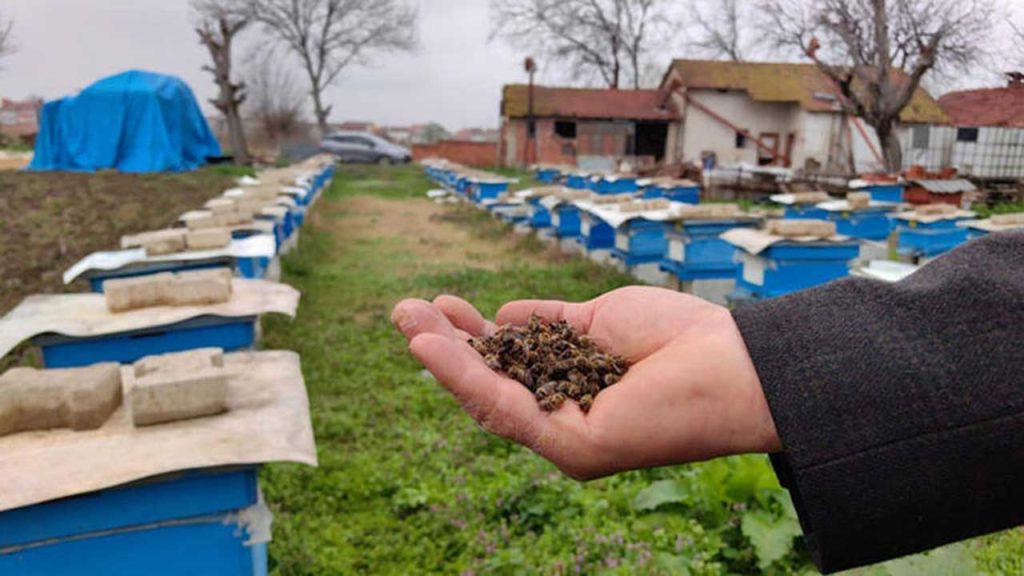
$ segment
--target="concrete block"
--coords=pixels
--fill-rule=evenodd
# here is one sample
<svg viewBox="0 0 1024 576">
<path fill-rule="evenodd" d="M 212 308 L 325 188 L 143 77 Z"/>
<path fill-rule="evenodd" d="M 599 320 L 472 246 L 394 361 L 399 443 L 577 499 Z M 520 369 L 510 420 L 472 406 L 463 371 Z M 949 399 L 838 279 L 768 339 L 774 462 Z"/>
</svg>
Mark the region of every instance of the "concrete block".
<svg viewBox="0 0 1024 576">
<path fill-rule="evenodd" d="M 89 430 L 101 427 L 121 404 L 122 392 L 120 368 L 117 363 L 103 363 L 87 367 L 67 369 L 39 370 L 31 368 L 13 368 L 0 376 L 0 436 L 24 431 L 60 428 L 70 428 L 74 430 Z"/>
<path fill-rule="evenodd" d="M 132 364 L 135 377 L 140 378 L 157 373 L 189 372 L 212 368 L 218 368 L 223 367 L 223 349 L 211 347 L 145 357 Z"/>
<path fill-rule="evenodd" d="M 219 414 L 227 410 L 227 387 L 228 373 L 222 368 L 211 368 L 195 370 L 160 371 L 136 380 L 130 394 L 130 401 L 133 422 L 137 426 L 146 426 Z"/>
<path fill-rule="evenodd" d="M 150 244 L 155 244 L 164 241 L 170 241 L 183 240 L 187 230 L 183 228 L 173 228 L 169 229 L 150 231 L 132 235 L 126 235 L 121 237 L 121 248 L 126 249 L 144 247 Z"/>
<path fill-rule="evenodd" d="M 214 214 L 220 214 L 234 212 L 236 204 L 234 199 L 220 197 L 222 198 L 215 198 L 208 201 L 204 204 L 205 208 Z"/>
<path fill-rule="evenodd" d="M 199 230 L 203 229 L 220 227 L 224 226 L 220 222 L 219 215 L 214 215 L 212 212 L 208 214 L 194 215 L 185 220 L 188 230 Z"/>
<path fill-rule="evenodd" d="M 184 235 L 175 237 L 169 237 L 162 239 L 149 241 L 144 244 L 143 247 L 147 256 L 154 256 L 177 253 L 185 250 L 187 244 Z"/>
<path fill-rule="evenodd" d="M 229 245 L 232 238 L 230 230 L 225 228 L 210 228 L 199 230 L 191 231 L 187 233 L 186 240 L 188 250 L 207 250 L 223 248 Z"/>
<path fill-rule="evenodd" d="M 152 275 L 129 278 L 107 280 L 104 284 L 104 293 L 108 310 L 114 313 L 160 305 L 163 304 L 164 292 L 163 286 L 172 280 L 174 275 L 170 273 L 161 273 Z"/>
<path fill-rule="evenodd" d="M 225 268 L 178 273 L 161 285 L 161 300 L 163 304 L 173 306 L 198 305 L 204 305 L 224 302 L 230 299 L 232 292 L 231 270 Z"/>
<path fill-rule="evenodd" d="M 871 199 L 870 193 L 864 192 L 852 192 L 847 194 L 846 198 L 850 208 L 853 209 L 859 209 L 869 207 Z"/>
<path fill-rule="evenodd" d="M 833 237 L 836 233 L 836 223 L 822 220 L 785 219 L 787 220 L 771 220 L 767 222 L 767 232 L 773 235 L 787 237 L 814 236 L 821 238 Z"/>
</svg>

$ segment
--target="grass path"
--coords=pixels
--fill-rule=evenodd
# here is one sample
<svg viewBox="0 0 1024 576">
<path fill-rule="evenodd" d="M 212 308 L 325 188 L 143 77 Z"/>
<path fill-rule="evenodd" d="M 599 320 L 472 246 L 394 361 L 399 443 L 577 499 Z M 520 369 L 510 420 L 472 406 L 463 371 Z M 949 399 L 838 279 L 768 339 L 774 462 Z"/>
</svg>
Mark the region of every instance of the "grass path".
<svg viewBox="0 0 1024 576">
<path fill-rule="evenodd" d="M 297 320 L 267 319 L 265 347 L 291 349 L 301 353 L 319 451 L 320 469 L 286 465 L 267 466 L 262 489 L 276 516 L 270 563 L 275 574 L 652 574 L 801 573 L 808 565 L 783 491 L 779 489 L 764 457 L 732 458 L 703 465 L 624 474 L 581 486 L 527 451 L 481 432 L 407 353 L 405 342 L 389 323 L 389 309 L 399 298 L 451 292 L 469 299 L 490 316 L 506 300 L 523 297 L 552 297 L 581 300 L 630 282 L 629 278 L 589 263 L 548 252 L 534 240 L 519 238 L 472 208 L 440 207 L 422 198 L 430 183 L 415 169 L 348 169 L 340 173 L 303 228 L 299 250 L 283 260 L 284 280 L 303 291 Z"/>
</svg>

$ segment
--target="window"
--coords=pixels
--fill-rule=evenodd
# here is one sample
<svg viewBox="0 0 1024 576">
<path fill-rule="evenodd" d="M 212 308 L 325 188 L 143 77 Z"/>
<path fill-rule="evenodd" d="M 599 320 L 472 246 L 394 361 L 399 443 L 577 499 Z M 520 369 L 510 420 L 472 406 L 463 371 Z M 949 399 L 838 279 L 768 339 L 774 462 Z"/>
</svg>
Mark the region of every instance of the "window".
<svg viewBox="0 0 1024 576">
<path fill-rule="evenodd" d="M 747 139 L 745 134 L 738 131 L 735 135 L 735 146 L 738 150 L 746 147 L 746 141 Z"/>
<path fill-rule="evenodd" d="M 928 149 L 930 142 L 930 130 L 929 126 L 914 126 L 912 132 L 912 149 Z"/>
<path fill-rule="evenodd" d="M 576 139 L 577 126 L 575 122 L 571 121 L 556 121 L 554 124 L 554 131 L 556 135 L 563 138 L 572 139 Z"/>
<path fill-rule="evenodd" d="M 967 128 L 958 128 L 956 138 L 957 142 L 978 142 L 979 128 L 975 127 L 969 127 Z"/>
</svg>

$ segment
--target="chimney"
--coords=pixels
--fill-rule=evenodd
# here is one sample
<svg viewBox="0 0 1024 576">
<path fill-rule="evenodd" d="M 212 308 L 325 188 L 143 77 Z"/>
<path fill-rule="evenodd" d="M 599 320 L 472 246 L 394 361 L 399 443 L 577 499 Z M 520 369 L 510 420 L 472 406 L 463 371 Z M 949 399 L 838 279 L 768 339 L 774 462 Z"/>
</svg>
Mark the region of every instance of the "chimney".
<svg viewBox="0 0 1024 576">
<path fill-rule="evenodd" d="M 1004 73 L 1008 79 L 1008 87 L 1015 88 L 1024 88 L 1024 72 L 1016 71 Z"/>
</svg>

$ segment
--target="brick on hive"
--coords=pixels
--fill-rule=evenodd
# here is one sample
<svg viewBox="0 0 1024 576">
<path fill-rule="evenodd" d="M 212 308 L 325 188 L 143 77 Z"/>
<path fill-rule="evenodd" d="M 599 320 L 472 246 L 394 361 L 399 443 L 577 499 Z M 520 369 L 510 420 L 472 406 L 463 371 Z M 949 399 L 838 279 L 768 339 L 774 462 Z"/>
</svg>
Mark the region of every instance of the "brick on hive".
<svg viewBox="0 0 1024 576">
<path fill-rule="evenodd" d="M 130 400 L 133 424 L 140 427 L 215 415 L 227 411 L 227 382 L 231 373 L 224 368 L 222 350 L 218 348 L 204 348 L 184 352 L 146 357 L 136 362 L 133 366 L 135 381 L 130 393 Z"/>
<path fill-rule="evenodd" d="M 122 392 L 120 366 L 116 363 L 102 363 L 86 367 L 42 370 L 22 367 L 10 369 L 0 377 L 0 436 L 26 431 L 60 428 L 70 428 L 74 430 L 89 430 L 101 427 L 121 404 Z"/>
<path fill-rule="evenodd" d="M 822 220 L 800 219 L 785 219 L 783 220 L 771 220 L 767 222 L 766 228 L 766 232 L 772 235 L 786 237 L 811 237 L 826 238 L 836 235 L 836 223 Z"/>
<path fill-rule="evenodd" d="M 236 209 L 236 199 L 221 197 L 209 200 L 204 205 L 205 208 L 215 215 L 234 212 Z"/>
<path fill-rule="evenodd" d="M 232 282 L 230 269 L 226 268 L 176 273 L 162 273 L 131 278 L 107 280 L 104 285 L 104 293 L 108 310 L 115 313 L 158 306 L 206 305 L 229 301 L 232 294 Z"/>
<path fill-rule="evenodd" d="M 846 197 L 849 207 L 854 210 L 866 208 L 870 205 L 871 197 L 869 193 L 865 192 L 850 192 Z"/>
<path fill-rule="evenodd" d="M 224 248 L 230 244 L 232 238 L 230 229 L 225 228 L 211 228 L 199 230 L 189 231 L 186 236 L 187 250 L 206 250 Z"/>
</svg>

